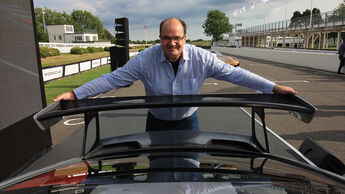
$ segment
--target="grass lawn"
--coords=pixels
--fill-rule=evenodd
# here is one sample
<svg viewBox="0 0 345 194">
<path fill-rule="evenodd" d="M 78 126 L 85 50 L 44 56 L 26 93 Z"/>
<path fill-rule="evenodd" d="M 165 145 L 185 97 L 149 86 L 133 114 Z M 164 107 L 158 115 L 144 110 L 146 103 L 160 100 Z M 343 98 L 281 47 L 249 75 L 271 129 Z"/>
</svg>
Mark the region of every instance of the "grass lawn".
<svg viewBox="0 0 345 194">
<path fill-rule="evenodd" d="M 111 72 L 110 65 L 105 65 L 100 67 L 99 67 L 79 74 L 63 78 L 49 82 L 45 84 L 45 89 L 46 99 L 47 105 L 51 104 L 56 96 L 62 93 L 70 91 L 93 79 L 98 77 L 103 74 Z"/>
<path fill-rule="evenodd" d="M 211 46 L 211 41 L 210 41 L 204 40 L 206 41 L 196 41 L 188 42 L 191 44 L 198 46 Z"/>
<path fill-rule="evenodd" d="M 68 64 L 83 61 L 100 58 L 110 56 L 110 54 L 108 51 L 104 51 L 104 52 L 93 53 L 89 53 L 81 55 L 73 54 L 61 54 L 60 56 L 56 56 L 44 58 L 41 58 L 42 67 L 55 66 L 57 65 Z"/>
</svg>

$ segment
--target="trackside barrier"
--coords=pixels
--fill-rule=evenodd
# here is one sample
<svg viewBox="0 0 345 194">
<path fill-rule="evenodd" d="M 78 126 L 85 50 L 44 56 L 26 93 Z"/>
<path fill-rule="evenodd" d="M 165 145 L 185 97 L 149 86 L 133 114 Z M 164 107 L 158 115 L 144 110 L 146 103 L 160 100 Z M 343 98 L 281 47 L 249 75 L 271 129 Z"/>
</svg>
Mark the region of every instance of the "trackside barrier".
<svg viewBox="0 0 345 194">
<path fill-rule="evenodd" d="M 47 67 L 42 69 L 43 81 L 45 82 L 50 81 L 61 78 L 67 76 L 75 74 L 88 70 L 101 66 L 105 65 L 110 64 L 110 57 L 104 57 L 102 58 L 101 58 L 85 61 L 69 64 L 59 65 L 61 66 Z"/>
<path fill-rule="evenodd" d="M 57 66 L 51 67 L 42 68 L 43 81 L 45 82 L 50 81 L 61 78 L 67 76 L 75 74 L 88 70 L 101 66 L 108 64 L 110 64 L 110 57 L 104 57 L 102 58 L 101 58 L 85 61 Z M 131 52 L 129 53 L 130 57 L 134 56 L 138 54 L 138 52 Z"/>
</svg>

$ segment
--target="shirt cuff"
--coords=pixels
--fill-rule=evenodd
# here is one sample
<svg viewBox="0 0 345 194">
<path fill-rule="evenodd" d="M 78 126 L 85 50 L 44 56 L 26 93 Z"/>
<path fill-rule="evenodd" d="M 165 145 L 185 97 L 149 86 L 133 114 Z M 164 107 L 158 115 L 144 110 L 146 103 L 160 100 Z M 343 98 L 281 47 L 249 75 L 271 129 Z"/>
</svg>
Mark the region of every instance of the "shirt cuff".
<svg viewBox="0 0 345 194">
<path fill-rule="evenodd" d="M 71 91 L 70 91 L 73 97 L 73 100 L 77 100 L 78 99 L 75 94 L 73 90 Z"/>
</svg>

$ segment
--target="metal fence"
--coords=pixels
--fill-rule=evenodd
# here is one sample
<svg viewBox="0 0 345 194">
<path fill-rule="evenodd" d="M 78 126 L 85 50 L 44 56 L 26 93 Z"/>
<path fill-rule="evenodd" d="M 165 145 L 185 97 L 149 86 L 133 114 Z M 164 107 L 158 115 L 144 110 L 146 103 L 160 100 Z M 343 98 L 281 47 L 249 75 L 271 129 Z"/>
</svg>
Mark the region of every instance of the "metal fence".
<svg viewBox="0 0 345 194">
<path fill-rule="evenodd" d="M 242 35 L 245 34 L 256 34 L 260 33 L 281 32 L 287 31 L 300 30 L 314 28 L 341 26 L 345 24 L 345 13 L 336 11 L 329 11 L 331 12 L 327 12 L 319 14 L 313 14 L 312 17 L 310 26 L 310 16 L 301 17 L 297 18 L 275 22 L 251 27 L 240 30 L 238 30 L 238 33 Z"/>
<path fill-rule="evenodd" d="M 39 42 L 39 46 L 42 47 L 56 48 L 57 49 L 62 53 L 70 53 L 71 48 L 76 47 L 84 48 L 91 47 L 100 47 L 104 48 L 105 47 L 110 47 L 115 45 L 108 42 L 103 42 L 85 43 L 63 43 L 45 42 Z"/>
</svg>

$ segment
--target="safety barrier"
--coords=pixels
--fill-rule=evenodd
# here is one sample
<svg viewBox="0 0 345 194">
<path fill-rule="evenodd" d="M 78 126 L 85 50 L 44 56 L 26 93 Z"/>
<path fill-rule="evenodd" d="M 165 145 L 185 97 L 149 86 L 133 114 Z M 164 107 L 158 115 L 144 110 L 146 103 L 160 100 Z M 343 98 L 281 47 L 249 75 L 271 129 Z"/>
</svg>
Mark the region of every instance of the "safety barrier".
<svg viewBox="0 0 345 194">
<path fill-rule="evenodd" d="M 105 65 L 110 64 L 110 57 L 105 57 L 101 58 L 85 61 L 75 63 L 67 64 L 51 67 L 42 68 L 43 81 L 45 82 L 50 81 L 75 74 L 88 70 L 101 66 Z"/>
<path fill-rule="evenodd" d="M 108 43 L 101 43 L 103 42 L 95 43 L 59 43 L 39 42 L 39 46 L 42 47 L 55 48 L 59 50 L 61 54 L 62 53 L 70 53 L 71 48 L 76 47 L 82 48 L 93 47 L 100 47 L 104 48 L 105 47 L 109 47 L 114 46 L 114 44 Z"/>
</svg>

